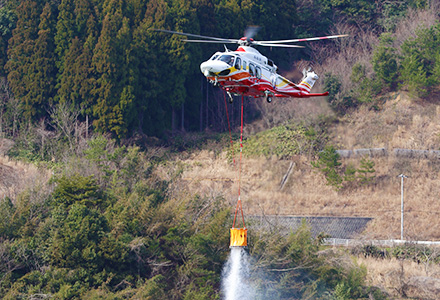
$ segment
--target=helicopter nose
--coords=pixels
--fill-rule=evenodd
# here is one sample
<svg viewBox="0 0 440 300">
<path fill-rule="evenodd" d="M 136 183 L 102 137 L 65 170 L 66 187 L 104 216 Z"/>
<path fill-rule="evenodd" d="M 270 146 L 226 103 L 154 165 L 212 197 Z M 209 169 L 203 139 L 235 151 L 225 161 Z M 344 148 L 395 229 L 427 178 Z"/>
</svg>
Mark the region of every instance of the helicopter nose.
<svg viewBox="0 0 440 300">
<path fill-rule="evenodd" d="M 206 77 L 211 76 L 224 75 L 228 75 L 222 73 L 229 71 L 230 66 L 226 63 L 222 61 L 209 60 L 202 63 L 200 66 L 201 71 Z"/>
</svg>

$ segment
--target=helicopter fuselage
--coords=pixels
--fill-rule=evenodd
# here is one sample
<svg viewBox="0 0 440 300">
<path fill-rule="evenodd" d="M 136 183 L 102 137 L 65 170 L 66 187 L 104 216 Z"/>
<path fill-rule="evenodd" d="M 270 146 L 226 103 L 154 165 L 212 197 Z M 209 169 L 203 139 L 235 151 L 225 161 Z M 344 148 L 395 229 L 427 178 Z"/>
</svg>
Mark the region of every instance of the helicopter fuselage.
<svg viewBox="0 0 440 300">
<path fill-rule="evenodd" d="M 236 51 L 217 52 L 207 61 L 203 62 L 200 66 L 201 72 L 207 77 L 209 81 L 219 86 L 231 94 L 249 96 L 256 98 L 263 97 L 296 97 L 300 98 L 318 96 L 325 96 L 329 93 L 311 94 L 310 90 L 318 78 L 315 72 L 306 72 L 303 79 L 300 84 L 295 84 L 277 73 L 277 66 L 270 60 L 254 48 L 247 46 L 239 46 Z"/>
</svg>

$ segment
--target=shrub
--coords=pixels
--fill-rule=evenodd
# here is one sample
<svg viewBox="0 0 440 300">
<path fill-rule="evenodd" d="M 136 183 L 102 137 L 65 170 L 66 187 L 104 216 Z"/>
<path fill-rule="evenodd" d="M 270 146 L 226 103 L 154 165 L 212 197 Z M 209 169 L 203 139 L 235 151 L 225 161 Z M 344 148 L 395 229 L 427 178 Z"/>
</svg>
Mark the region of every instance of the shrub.
<svg viewBox="0 0 440 300">
<path fill-rule="evenodd" d="M 357 170 L 358 174 L 359 173 L 358 177 L 361 184 L 367 184 L 371 182 L 375 177 L 375 176 L 371 174 L 375 173 L 375 168 L 374 170 L 375 163 L 366 156 L 361 159 L 360 166 Z"/>
<path fill-rule="evenodd" d="M 69 206 L 75 203 L 85 204 L 88 207 L 94 207 L 103 203 L 103 194 L 96 182 L 92 176 L 85 177 L 78 174 L 75 174 L 69 178 L 65 176 L 63 176 L 57 180 L 58 184 L 54 191 L 53 196 L 55 203 L 64 205 Z"/>
<path fill-rule="evenodd" d="M 327 185 L 333 186 L 334 188 L 338 189 L 342 188 L 342 184 L 343 180 L 342 176 L 340 174 L 341 170 L 341 166 L 340 157 L 333 145 L 327 145 L 318 155 L 318 161 L 312 162 L 312 166 L 320 170 L 324 175 L 327 181 Z"/>
<path fill-rule="evenodd" d="M 329 92 L 329 97 L 328 95 L 327 100 L 331 108 L 337 113 L 342 115 L 346 113 L 347 109 L 355 106 L 352 101 L 352 98 L 343 94 L 341 90 L 342 83 L 339 77 L 334 75 L 330 73 L 325 73 L 323 82 L 324 86 L 324 89 Z"/>
<path fill-rule="evenodd" d="M 382 88 L 387 88 L 392 90 L 396 88 L 397 84 L 398 72 L 398 59 L 396 51 L 393 45 L 393 39 L 389 33 L 384 33 L 380 38 L 380 43 L 374 51 L 373 55 L 372 60 L 373 69 L 376 73 L 377 80 L 379 81 Z"/>
<path fill-rule="evenodd" d="M 300 124 L 295 124 L 291 123 L 289 124 L 281 125 L 260 133 L 246 140 L 246 144 L 242 152 L 247 155 L 262 155 L 268 157 L 275 155 L 281 159 L 287 159 L 297 154 L 309 154 L 314 152 L 317 145 L 320 145 L 326 139 L 326 135 L 325 131 L 318 128 L 316 129 L 312 126 L 306 127 Z M 236 152 L 239 149 L 235 149 Z M 320 125 L 315 126 L 319 127 Z"/>
<path fill-rule="evenodd" d="M 402 84 L 406 86 L 410 92 L 420 97 L 424 97 L 430 92 L 432 88 L 440 82 L 440 46 L 439 42 L 440 38 L 440 24 L 439 23 L 429 28 L 424 28 L 419 30 L 416 38 L 406 40 L 402 46 L 402 52 L 403 56 L 401 66 L 401 74 Z"/>
</svg>

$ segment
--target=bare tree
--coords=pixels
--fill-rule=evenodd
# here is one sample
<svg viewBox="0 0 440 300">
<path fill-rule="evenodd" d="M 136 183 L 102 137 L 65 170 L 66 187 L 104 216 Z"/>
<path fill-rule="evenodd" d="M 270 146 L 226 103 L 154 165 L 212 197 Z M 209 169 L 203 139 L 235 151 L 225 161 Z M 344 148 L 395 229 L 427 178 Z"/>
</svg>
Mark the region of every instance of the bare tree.
<svg viewBox="0 0 440 300">
<path fill-rule="evenodd" d="M 68 102 L 60 102 L 59 104 L 52 108 L 49 112 L 51 119 L 54 124 L 52 126 L 57 130 L 58 130 L 64 134 L 68 141 L 71 152 L 74 150 L 75 137 L 77 133 L 78 124 L 78 117 L 80 113 L 77 109 L 73 108 Z"/>
</svg>

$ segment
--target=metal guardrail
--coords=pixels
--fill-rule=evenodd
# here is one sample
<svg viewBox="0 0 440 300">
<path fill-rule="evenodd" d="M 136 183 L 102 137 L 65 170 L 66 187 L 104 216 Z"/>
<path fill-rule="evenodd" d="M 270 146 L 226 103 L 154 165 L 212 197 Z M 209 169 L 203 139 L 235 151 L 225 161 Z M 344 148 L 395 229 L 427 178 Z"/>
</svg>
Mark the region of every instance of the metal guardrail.
<svg viewBox="0 0 440 300">
<path fill-rule="evenodd" d="M 427 159 L 434 160 L 440 159 L 440 150 L 433 150 L 411 149 L 407 149 L 395 148 L 390 151 L 386 148 L 366 148 L 362 149 L 355 149 L 351 150 L 347 149 L 335 150 L 340 156 L 342 158 L 351 158 L 367 156 L 372 157 L 386 157 L 392 155 L 396 157 L 407 158 Z"/>
<path fill-rule="evenodd" d="M 374 240 L 352 239 L 328 238 L 323 240 L 323 245 L 336 246 L 347 246 L 345 247 L 364 245 L 387 246 L 392 246 L 404 244 L 430 245 L 431 246 L 440 246 L 440 241 L 423 241 L 401 240 Z"/>
</svg>

